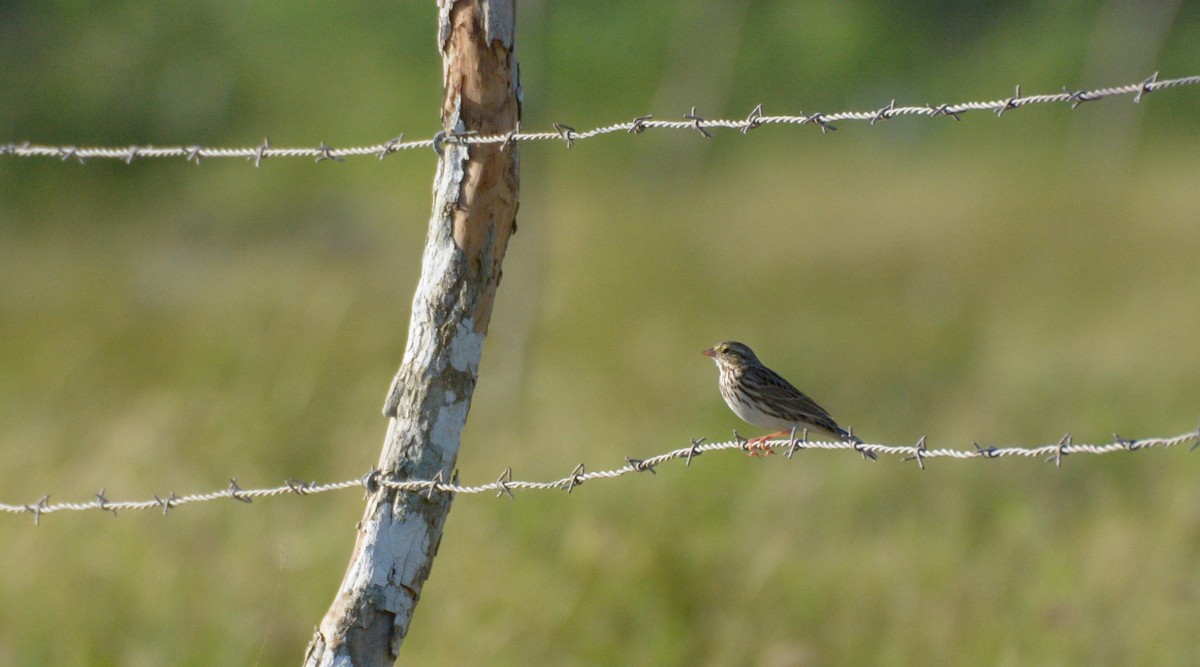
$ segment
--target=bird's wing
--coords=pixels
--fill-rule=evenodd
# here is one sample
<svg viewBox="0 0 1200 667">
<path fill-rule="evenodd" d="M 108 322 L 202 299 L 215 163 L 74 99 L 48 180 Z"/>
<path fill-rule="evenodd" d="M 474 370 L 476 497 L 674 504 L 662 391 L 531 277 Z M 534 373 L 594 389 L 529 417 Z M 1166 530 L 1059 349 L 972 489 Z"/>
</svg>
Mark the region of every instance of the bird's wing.
<svg viewBox="0 0 1200 667">
<path fill-rule="evenodd" d="M 826 410 L 777 373 L 764 366 L 758 366 L 746 370 L 754 375 L 745 382 L 754 387 L 756 381 L 767 389 L 769 400 L 764 400 L 764 407 L 767 412 L 783 419 L 790 419 L 798 415 L 805 421 L 841 437 L 854 438 L 835 421 Z M 784 414 L 778 414 L 779 410 L 770 406 L 773 401 L 781 407 Z"/>
</svg>

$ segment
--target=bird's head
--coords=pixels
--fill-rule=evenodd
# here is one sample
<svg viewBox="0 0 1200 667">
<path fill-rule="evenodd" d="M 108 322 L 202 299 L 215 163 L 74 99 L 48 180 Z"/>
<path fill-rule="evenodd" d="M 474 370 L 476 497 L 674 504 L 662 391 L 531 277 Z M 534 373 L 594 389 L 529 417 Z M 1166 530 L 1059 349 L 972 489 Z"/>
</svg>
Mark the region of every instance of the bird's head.
<svg viewBox="0 0 1200 667">
<path fill-rule="evenodd" d="M 739 368 L 759 364 L 757 357 L 749 347 L 741 343 L 733 341 L 724 341 L 702 352 L 713 359 L 720 368 Z"/>
</svg>

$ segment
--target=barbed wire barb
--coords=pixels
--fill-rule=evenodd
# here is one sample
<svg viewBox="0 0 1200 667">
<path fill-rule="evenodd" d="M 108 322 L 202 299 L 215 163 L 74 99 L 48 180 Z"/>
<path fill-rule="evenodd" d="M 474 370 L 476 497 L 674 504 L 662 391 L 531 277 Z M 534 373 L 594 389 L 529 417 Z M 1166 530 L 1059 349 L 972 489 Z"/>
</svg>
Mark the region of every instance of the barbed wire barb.
<svg viewBox="0 0 1200 667">
<path fill-rule="evenodd" d="M 553 126 L 560 138 L 566 142 L 568 150 L 572 149 L 576 136 L 578 133 L 573 127 L 561 123 L 555 122 Z M 513 135 L 510 139 L 515 137 L 518 135 Z"/>
<path fill-rule="evenodd" d="M 997 447 L 982 447 L 977 441 L 972 441 L 972 444 L 977 454 L 984 458 L 999 458 L 996 454 Z"/>
<path fill-rule="evenodd" d="M 509 484 L 512 480 L 512 471 L 511 467 L 506 467 L 505 469 L 497 479 L 496 482 L 499 488 L 496 497 L 501 497 L 502 495 L 506 495 L 511 499 L 515 500 L 515 496 L 510 488 Z"/>
<path fill-rule="evenodd" d="M 98 508 L 103 511 L 111 511 L 115 518 L 117 515 L 117 510 L 108 506 L 108 501 L 105 495 L 105 488 L 101 488 L 96 495 L 97 503 Z"/>
<path fill-rule="evenodd" d="M 631 123 L 626 133 L 640 134 L 645 131 L 647 127 L 646 122 L 652 119 L 653 115 L 637 116 Z"/>
<path fill-rule="evenodd" d="M 314 161 L 318 163 L 327 160 L 332 160 L 338 162 L 345 162 L 345 158 L 332 153 L 332 148 L 323 141 L 318 148 L 321 154 L 316 157 Z"/>
<path fill-rule="evenodd" d="M 687 450 L 686 457 L 686 466 L 690 467 L 693 457 L 701 454 L 700 447 L 706 438 L 702 437 L 698 439 L 694 438 L 690 440 L 692 446 Z"/>
<path fill-rule="evenodd" d="M 638 459 L 630 457 L 625 457 L 627 464 L 637 471 L 647 471 L 653 474 L 657 474 L 657 473 L 653 465 L 648 465 L 645 459 Z"/>
<path fill-rule="evenodd" d="M 364 488 L 364 500 L 368 497 L 378 492 L 379 488 L 379 483 L 382 473 L 379 469 L 373 468 L 357 481 Z"/>
<path fill-rule="evenodd" d="M 703 136 L 710 139 L 714 136 L 706 130 L 703 125 L 706 120 L 696 114 L 696 107 L 692 106 L 689 113 L 685 114 L 684 118 L 691 121 L 691 126 Z"/>
<path fill-rule="evenodd" d="M 34 518 L 35 526 L 40 526 L 40 522 L 41 514 L 44 513 L 48 504 L 49 494 L 45 494 L 33 505 L 24 505 L 23 510 L 34 513 Z"/>
<path fill-rule="evenodd" d="M 434 492 L 444 481 L 444 471 L 439 470 L 433 478 L 433 479 L 427 482 L 427 490 L 425 496 L 427 500 L 431 500 Z"/>
<path fill-rule="evenodd" d="M 761 126 L 761 119 L 763 116 L 763 110 L 761 102 L 749 113 L 745 120 L 745 126 L 740 130 L 743 135 L 748 134 L 750 130 L 756 129 Z"/>
<path fill-rule="evenodd" d="M 317 485 L 315 481 L 307 483 L 299 482 L 300 481 L 293 478 L 284 481 L 291 492 L 299 496 L 304 496 L 308 494 L 309 487 Z"/>
<path fill-rule="evenodd" d="M 799 443 L 796 438 L 797 427 L 793 426 L 789 432 L 787 450 L 785 456 L 789 461 L 795 452 L 799 449 Z M 804 437 L 807 438 L 807 427 L 804 430 Z"/>
<path fill-rule="evenodd" d="M 1015 88 L 1014 96 L 1006 99 L 999 108 L 995 109 L 995 112 L 998 117 L 1002 116 L 1006 110 L 1018 108 L 1020 105 L 1022 100 L 1021 91 L 1021 86 L 1018 84 Z"/>
<path fill-rule="evenodd" d="M 925 465 L 924 458 L 927 451 L 926 443 L 928 437 L 923 434 L 912 448 L 912 455 L 906 457 L 902 460 L 907 461 L 915 460 L 921 470 L 925 470 Z"/>
<path fill-rule="evenodd" d="M 397 138 L 395 138 L 384 143 L 376 153 L 380 162 L 389 155 L 399 150 L 398 146 L 403 142 L 404 133 L 400 133 Z"/>
<path fill-rule="evenodd" d="M 270 146 L 268 140 L 265 136 L 263 142 L 250 157 L 256 168 L 260 167 L 262 161 L 266 156 Z"/>
<path fill-rule="evenodd" d="M 569 478 L 569 482 L 566 486 L 567 493 L 570 494 L 576 486 L 581 485 L 585 480 L 584 476 L 585 472 L 585 465 L 581 462 L 572 472 Z"/>
<path fill-rule="evenodd" d="M 1072 91 L 1065 86 L 1062 87 L 1063 93 L 1069 95 L 1069 105 L 1071 110 L 1074 110 L 1083 103 L 1091 100 L 1091 98 L 1086 98 L 1083 90 Z"/>
<path fill-rule="evenodd" d="M 895 107 L 895 99 L 892 99 L 890 103 L 886 107 L 880 108 L 870 120 L 870 124 L 873 125 L 878 121 L 890 119 L 891 114 Z"/>
<path fill-rule="evenodd" d="M 1082 103 L 1122 95 L 1132 95 L 1135 103 L 1140 103 L 1146 95 L 1165 89 L 1200 84 L 1200 75 L 1160 80 L 1157 72 L 1139 82 L 1107 88 L 1072 90 L 1063 86 L 1060 93 L 1025 96 L 1017 85 L 1013 94 L 1000 100 L 897 107 L 894 99 L 886 105 L 872 110 L 773 116 L 763 115 L 761 103 L 744 119 L 706 119 L 697 115 L 695 106 L 680 121 L 654 120 L 652 115 L 638 116 L 632 120 L 580 131 L 561 123 L 554 123 L 554 132 L 523 132 L 519 125 L 506 132 L 482 136 L 473 130 L 460 133 L 438 132 L 429 139 L 404 141 L 404 134 L 377 145 L 337 148 L 321 143 L 315 147 L 273 148 L 267 138 L 258 146 L 238 148 L 204 147 L 197 145 L 161 147 L 151 145 L 120 147 L 82 147 L 75 145 L 40 145 L 25 141 L 0 145 L 0 156 L 25 157 L 56 157 L 63 161 L 74 159 L 85 165 L 88 159 L 116 159 L 128 163 L 157 158 L 179 158 L 199 164 L 201 159 L 239 157 L 252 161 L 257 168 L 267 158 L 307 157 L 319 162 L 342 162 L 345 158 L 371 155 L 381 159 L 400 151 L 430 147 L 441 156 L 443 143 L 462 145 L 497 144 L 537 141 L 565 141 L 570 149 L 575 142 L 615 133 L 642 134 L 648 129 L 690 130 L 712 139 L 714 129 L 733 129 L 745 134 L 764 125 L 816 125 L 824 134 L 836 130 L 834 123 L 845 121 L 864 121 L 871 125 L 901 116 L 929 117 L 949 116 L 957 121 L 967 111 L 990 110 L 998 117 L 1030 105 L 1064 103 L 1074 110 Z"/>
<path fill-rule="evenodd" d="M 828 122 L 824 113 L 817 112 L 799 122 L 802 125 L 811 123 L 818 125 L 823 135 L 830 131 L 836 131 L 837 129 Z"/>
<path fill-rule="evenodd" d="M 1066 433 L 1059 441 L 1053 456 L 1047 459 L 1047 462 L 1052 461 L 1054 462 L 1056 468 L 1061 466 L 1062 458 L 1068 454 L 1066 450 L 1072 443 L 1072 437 L 1071 433 Z"/>
<path fill-rule="evenodd" d="M 230 498 L 246 503 L 252 503 L 253 499 L 244 495 L 241 488 L 238 486 L 236 477 L 231 478 L 230 485 L 227 491 Z"/>
<path fill-rule="evenodd" d="M 936 107 L 931 114 L 931 117 L 935 117 L 944 115 L 952 117 L 956 122 L 961 120 L 960 115 L 966 110 L 955 111 L 951 109 L 950 105 L 946 104 L 941 104 Z"/>
<path fill-rule="evenodd" d="M 1157 82 L 1159 72 L 1155 71 L 1152 75 L 1142 82 L 1134 99 L 1134 103 L 1140 103 L 1144 95 L 1148 94 L 1154 90 L 1151 86 Z"/>
<path fill-rule="evenodd" d="M 521 121 L 518 119 L 513 129 L 506 135 L 506 139 L 501 148 L 502 151 L 509 151 L 512 147 L 516 145 L 515 137 L 520 133 L 521 127 Z"/>
</svg>

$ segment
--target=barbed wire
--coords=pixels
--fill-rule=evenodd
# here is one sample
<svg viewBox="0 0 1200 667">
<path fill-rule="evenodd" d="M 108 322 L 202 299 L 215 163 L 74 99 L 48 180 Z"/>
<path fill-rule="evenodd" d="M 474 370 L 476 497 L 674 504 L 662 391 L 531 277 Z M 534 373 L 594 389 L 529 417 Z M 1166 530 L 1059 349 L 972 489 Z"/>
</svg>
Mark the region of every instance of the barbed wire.
<svg viewBox="0 0 1200 667">
<path fill-rule="evenodd" d="M 1145 95 L 1163 89 L 1200 84 L 1200 76 L 1160 80 L 1156 72 L 1145 80 L 1121 86 L 1073 91 L 1065 87 L 1061 93 L 1023 96 L 1019 84 L 1012 96 L 994 101 L 917 106 L 897 106 L 894 99 L 885 106 L 874 110 L 773 116 L 765 115 L 761 103 L 744 119 L 706 119 L 697 115 L 695 107 L 681 121 L 657 120 L 649 115 L 580 132 L 568 125 L 554 122 L 554 132 L 522 132 L 519 125 L 508 133 L 485 135 L 468 132 L 460 134 L 440 132 L 430 139 L 404 141 L 404 135 L 376 145 L 344 148 L 334 148 L 324 143 L 316 147 L 274 148 L 266 139 L 258 146 L 237 148 L 207 147 L 196 145 L 161 147 L 149 145 L 121 147 L 82 147 L 74 145 L 39 145 L 28 142 L 0 144 L 0 155 L 19 157 L 55 157 L 61 160 L 115 159 L 130 163 L 135 160 L 155 158 L 181 158 L 197 163 L 206 158 L 241 158 L 251 160 L 257 168 L 265 158 L 312 157 L 316 162 L 329 161 L 343 162 L 347 158 L 373 155 L 381 160 L 397 152 L 420 148 L 432 148 L 441 155 L 444 144 L 475 145 L 538 141 L 564 141 L 569 149 L 575 142 L 620 132 L 638 134 L 650 129 L 695 130 L 708 139 L 713 136 L 708 130 L 718 128 L 739 130 L 743 134 L 766 125 L 813 125 L 825 133 L 838 129 L 831 123 L 845 121 L 866 121 L 871 124 L 901 116 L 950 117 L 957 121 L 965 112 L 987 110 L 999 117 L 1012 110 L 1035 104 L 1068 103 L 1072 110 L 1086 102 L 1122 95 L 1134 95 L 1134 102 L 1139 103 Z"/>
<path fill-rule="evenodd" d="M 40 516 L 57 512 L 99 510 L 116 514 L 120 510 L 161 509 L 164 515 L 172 509 L 189 504 L 227 499 L 250 503 L 256 498 L 288 495 L 304 496 L 360 487 L 370 495 L 384 488 L 421 494 L 431 497 L 433 493 L 474 494 L 493 492 L 515 498 L 513 492 L 520 490 L 563 490 L 569 493 L 585 482 L 600 479 L 611 479 L 637 472 L 656 474 L 656 467 L 669 461 L 683 460 L 688 467 L 694 458 L 708 452 L 730 450 L 769 454 L 780 448 L 789 460 L 797 452 L 808 449 L 831 450 L 850 450 L 903 457 L 903 461 L 914 461 L 924 470 L 926 460 L 940 458 L 961 459 L 992 459 L 1010 457 L 1042 457 L 1060 467 L 1064 457 L 1079 453 L 1099 454 L 1171 447 L 1192 443 L 1191 452 L 1200 446 L 1200 429 L 1167 438 L 1124 439 L 1115 433 L 1113 442 L 1101 444 L 1075 444 L 1070 433 L 1056 443 L 1032 447 L 1006 446 L 983 446 L 973 442 L 973 449 L 929 448 L 925 436 L 908 446 L 829 441 L 809 441 L 806 433 L 792 433 L 788 439 L 769 440 L 751 449 L 750 442 L 735 433 L 731 441 L 707 444 L 704 438 L 692 439 L 689 446 L 644 459 L 626 458 L 626 465 L 616 468 L 588 472 L 582 462 L 563 478 L 541 482 L 513 480 L 511 468 L 507 468 L 494 482 L 471 486 L 459 485 L 456 472 L 451 480 L 444 480 L 440 474 L 429 480 L 410 480 L 390 478 L 375 469 L 358 479 L 322 484 L 289 480 L 277 488 L 241 489 L 235 477 L 225 490 L 179 496 L 172 492 L 165 496 L 153 495 L 151 500 L 133 501 L 110 501 L 102 488 L 90 502 L 50 503 L 48 494 L 32 504 L 0 504 L 0 512 L 34 514 L 35 525 L 40 525 Z"/>
</svg>

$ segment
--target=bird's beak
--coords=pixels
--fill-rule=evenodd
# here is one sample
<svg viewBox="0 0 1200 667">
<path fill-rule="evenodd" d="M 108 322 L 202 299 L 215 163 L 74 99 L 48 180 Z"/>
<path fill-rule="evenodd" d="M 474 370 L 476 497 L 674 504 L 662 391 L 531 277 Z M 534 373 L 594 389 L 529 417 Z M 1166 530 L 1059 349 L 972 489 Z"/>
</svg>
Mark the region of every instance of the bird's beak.
<svg viewBox="0 0 1200 667">
<path fill-rule="evenodd" d="M 716 354 L 715 346 L 714 348 L 710 348 L 703 351 L 702 354 L 711 358 L 715 358 Z"/>
</svg>

